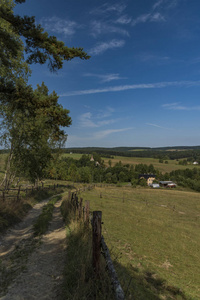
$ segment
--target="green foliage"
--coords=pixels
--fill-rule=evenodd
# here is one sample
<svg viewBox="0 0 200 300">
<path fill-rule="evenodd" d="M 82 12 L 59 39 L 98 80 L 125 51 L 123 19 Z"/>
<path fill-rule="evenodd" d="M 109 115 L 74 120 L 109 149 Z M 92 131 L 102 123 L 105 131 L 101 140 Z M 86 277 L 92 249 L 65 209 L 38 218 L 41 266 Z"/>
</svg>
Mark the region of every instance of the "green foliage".
<svg viewBox="0 0 200 300">
<path fill-rule="evenodd" d="M 57 146 L 62 146 L 66 140 L 66 136 L 61 127 L 68 127 L 71 123 L 71 119 L 68 115 L 69 111 L 58 104 L 58 95 L 54 92 L 48 96 L 48 88 L 43 83 L 34 91 L 27 83 L 30 72 L 28 65 L 34 63 L 44 64 L 48 62 L 49 70 L 54 71 L 61 69 L 65 60 L 67 61 L 77 57 L 88 60 L 89 56 L 80 48 L 70 48 L 66 46 L 54 36 L 49 36 L 39 24 L 37 25 L 34 17 L 22 16 L 14 14 L 15 3 L 22 3 L 26 0 L 8 0 L 3 0 L 0 4 L 0 99 L 1 118 L 4 118 L 1 127 L 1 143 L 11 149 L 3 183 L 6 189 L 16 174 L 27 176 L 33 182 L 37 179 L 43 176 L 44 170 L 51 158 L 51 149 Z M 28 60 L 24 61 L 24 51 Z"/>
<path fill-rule="evenodd" d="M 200 191 L 200 169 L 198 168 L 196 168 L 190 169 L 187 168 L 183 170 L 176 170 L 169 173 L 167 173 L 161 176 L 161 179 L 164 180 L 168 180 L 170 179 L 174 181 L 180 186 L 186 187 L 192 189 L 196 191 Z"/>
<path fill-rule="evenodd" d="M 185 159 L 183 160 L 181 160 L 179 161 L 179 165 L 187 165 L 187 160 Z"/>
<path fill-rule="evenodd" d="M 136 187 L 138 183 L 138 180 L 137 180 L 133 178 L 131 181 L 131 184 L 133 188 L 137 188 Z"/>
<path fill-rule="evenodd" d="M 146 179 L 142 178 L 138 181 L 138 184 L 143 187 L 147 186 L 147 182 Z"/>
<path fill-rule="evenodd" d="M 35 63 L 45 64 L 48 60 L 48 65 L 51 71 L 55 71 L 62 68 L 64 60 L 70 60 L 76 57 L 80 57 L 82 59 L 89 59 L 89 56 L 84 52 L 82 48 L 70 48 L 64 45 L 63 41 L 58 41 L 55 36 L 49 36 L 47 32 L 46 33 L 39 23 L 38 26 L 35 21 L 35 17 L 30 17 L 26 16 L 22 17 L 18 15 L 15 15 L 13 11 L 14 5 L 13 1 L 9 0 L 3 2 L 0 6 L 0 15 L 1 23 L 3 22 L 7 24 L 7 26 L 4 30 L 1 26 L 0 33 L 2 37 L 3 48 L 8 50 L 7 51 L 16 56 L 18 49 L 22 47 L 21 36 L 25 42 L 24 50 L 28 56 L 27 60 L 28 64 Z M 9 61 L 2 52 L 1 54 L 0 59 L 3 60 L 3 64 L 9 64 Z M 13 31 L 18 38 L 19 40 L 13 39 Z M 15 3 L 21 3 L 26 1 L 19 0 Z M 11 32 L 7 31 L 10 27 Z"/>
<path fill-rule="evenodd" d="M 17 102 L 17 105 L 22 107 L 13 109 L 8 107 L 9 106 L 4 107 L 4 119 L 2 123 L 5 130 L 3 136 L 5 145 L 10 143 L 9 166 L 7 163 L 7 169 L 11 173 L 20 176 L 22 175 L 30 179 L 33 183 L 44 176 L 44 171 L 52 158 L 52 149 L 62 146 L 65 141 L 67 136 L 61 127 L 68 127 L 71 123 L 71 119 L 68 115 L 69 111 L 58 104 L 58 95 L 54 92 L 48 95 L 48 90 L 46 86 L 43 84 L 33 91 L 29 86 L 29 101 L 20 97 Z"/>
</svg>

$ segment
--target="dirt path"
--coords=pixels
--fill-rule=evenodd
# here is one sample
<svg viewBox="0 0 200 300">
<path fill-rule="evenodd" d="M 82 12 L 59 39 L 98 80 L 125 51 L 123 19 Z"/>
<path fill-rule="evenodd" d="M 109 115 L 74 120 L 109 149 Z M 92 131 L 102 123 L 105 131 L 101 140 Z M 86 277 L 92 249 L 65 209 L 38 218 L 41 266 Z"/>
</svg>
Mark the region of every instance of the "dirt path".
<svg viewBox="0 0 200 300">
<path fill-rule="evenodd" d="M 16 270 L 17 265 L 21 263 L 24 267 L 19 266 L 20 272 L 12 282 L 8 288 L 6 295 L 0 297 L 3 300 L 38 300 L 49 299 L 47 300 L 59 299 L 61 295 L 61 288 L 63 268 L 65 259 L 66 243 L 66 234 L 60 211 L 61 200 L 55 204 L 52 222 L 51 223 L 48 231 L 40 240 L 32 238 L 32 229 L 30 220 L 34 219 L 36 214 L 39 215 L 40 208 L 36 207 L 34 212 L 32 212 L 32 216 L 27 216 L 28 220 L 26 225 L 20 226 L 22 232 L 12 233 L 11 236 L 7 240 L 8 244 L 4 247 L 2 256 L 6 257 L 5 252 L 11 261 L 16 260 L 16 265 L 14 270 Z M 17 249 L 13 246 L 15 250 L 8 249 L 8 245 L 12 241 L 18 241 L 19 245 Z M 19 243 L 18 239 L 21 234 L 27 239 L 21 239 Z M 12 250 L 15 254 L 16 250 L 21 254 L 12 256 Z M 28 258 L 24 261 L 22 261 L 24 257 Z"/>
</svg>

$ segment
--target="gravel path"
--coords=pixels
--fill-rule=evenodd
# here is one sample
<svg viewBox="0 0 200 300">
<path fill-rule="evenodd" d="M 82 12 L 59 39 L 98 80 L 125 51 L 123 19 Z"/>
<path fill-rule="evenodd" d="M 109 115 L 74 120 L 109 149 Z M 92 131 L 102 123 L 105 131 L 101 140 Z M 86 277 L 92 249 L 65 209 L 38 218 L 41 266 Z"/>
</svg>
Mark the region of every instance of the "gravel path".
<svg viewBox="0 0 200 300">
<path fill-rule="evenodd" d="M 25 220 L 26 226 L 20 226 L 21 233 L 17 232 L 16 234 L 12 232 L 10 238 L 7 237 L 8 244 L 14 241 L 18 241 L 20 234 L 27 238 L 28 244 L 24 247 L 30 249 L 30 254 L 28 257 L 24 268 L 12 282 L 8 288 L 6 295 L 0 297 L 1 300 L 41 300 L 45 299 L 47 300 L 60 299 L 61 295 L 62 274 L 65 260 L 66 246 L 66 233 L 60 210 L 61 200 L 55 204 L 52 222 L 51 223 L 48 231 L 41 239 L 41 243 L 37 243 L 32 246 L 32 252 L 30 246 L 33 241 L 33 238 L 29 239 L 32 233 L 32 227 L 31 225 L 35 215 L 39 215 L 40 208 L 36 207 L 34 211 L 31 212 L 32 216 L 27 216 L 27 224 Z M 8 254 L 12 250 L 8 249 L 8 245 L 4 247 L 4 251 L 2 255 Z M 23 244 L 23 240 L 19 244 Z"/>
</svg>

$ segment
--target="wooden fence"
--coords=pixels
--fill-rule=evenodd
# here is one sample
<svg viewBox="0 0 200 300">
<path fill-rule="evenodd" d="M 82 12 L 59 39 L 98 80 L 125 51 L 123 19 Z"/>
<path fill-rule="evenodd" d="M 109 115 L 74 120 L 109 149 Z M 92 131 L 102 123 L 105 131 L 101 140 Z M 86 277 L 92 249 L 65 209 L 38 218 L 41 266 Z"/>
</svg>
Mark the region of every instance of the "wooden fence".
<svg viewBox="0 0 200 300">
<path fill-rule="evenodd" d="M 24 188 L 21 186 L 17 187 L 19 188 L 14 188 L 6 190 L 0 190 L 0 201 L 2 198 L 3 202 L 7 199 L 12 199 L 18 201 L 20 201 L 21 197 L 21 193 L 25 194 L 25 198 L 26 197 L 35 191 L 51 189 L 55 189 L 59 187 L 59 185 L 58 184 L 48 185 L 44 186 L 43 182 L 41 186 L 33 187 L 35 186 L 29 186 Z"/>
<path fill-rule="evenodd" d="M 102 211 L 93 211 L 91 215 L 90 210 L 90 202 L 85 200 L 85 206 L 83 206 L 83 197 L 79 199 L 77 193 L 82 191 L 82 189 L 77 192 L 69 192 L 68 199 L 71 203 L 74 210 L 80 220 L 83 219 L 86 225 L 89 226 L 90 222 L 92 226 L 92 245 L 93 249 L 92 254 L 92 261 L 94 272 L 98 278 L 100 271 L 100 258 L 102 253 L 106 261 L 107 268 L 111 278 L 111 280 L 115 294 L 115 300 L 124 300 L 125 296 L 123 290 L 121 286 L 111 258 L 109 250 L 105 242 L 103 235 L 101 234 L 102 224 Z"/>
</svg>

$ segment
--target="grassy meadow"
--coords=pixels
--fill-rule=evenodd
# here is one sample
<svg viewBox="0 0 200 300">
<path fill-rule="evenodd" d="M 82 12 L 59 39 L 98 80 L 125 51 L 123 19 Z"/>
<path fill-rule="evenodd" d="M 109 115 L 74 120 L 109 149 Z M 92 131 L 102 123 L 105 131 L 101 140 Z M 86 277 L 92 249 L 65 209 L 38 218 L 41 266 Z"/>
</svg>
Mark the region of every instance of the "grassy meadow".
<svg viewBox="0 0 200 300">
<path fill-rule="evenodd" d="M 176 299 L 195 300 L 200 299 L 200 278 L 199 274 L 200 262 L 199 247 L 200 249 L 200 193 L 161 189 L 157 190 L 146 188 L 110 187 L 103 188 L 97 187 L 93 190 L 82 194 L 83 200 L 89 200 L 91 211 L 96 210 L 101 210 L 103 215 L 103 234 L 111 252 L 118 274 L 121 283 L 127 295 L 127 299 Z"/>
</svg>

